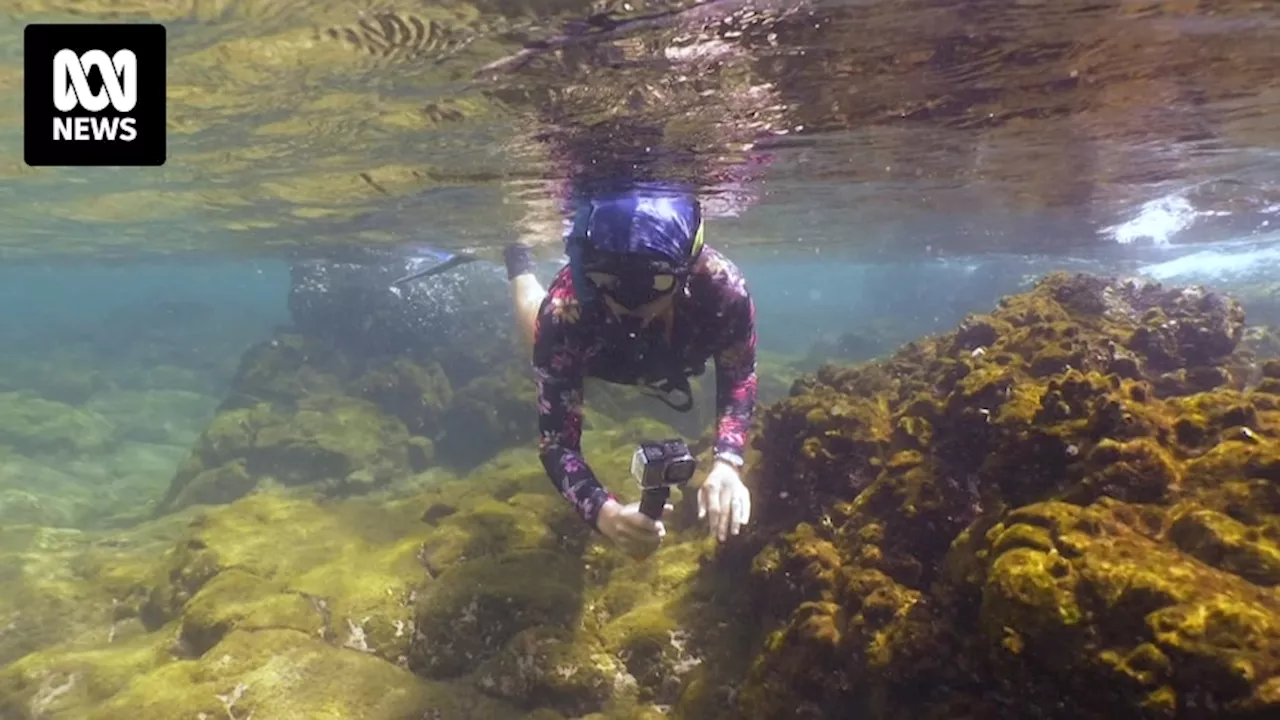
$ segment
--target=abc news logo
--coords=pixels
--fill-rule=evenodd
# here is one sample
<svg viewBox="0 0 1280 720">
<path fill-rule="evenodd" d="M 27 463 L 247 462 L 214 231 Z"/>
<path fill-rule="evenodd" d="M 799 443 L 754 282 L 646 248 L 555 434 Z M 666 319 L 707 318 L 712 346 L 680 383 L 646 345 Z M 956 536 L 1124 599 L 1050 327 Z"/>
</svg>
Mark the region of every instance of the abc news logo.
<svg viewBox="0 0 1280 720">
<path fill-rule="evenodd" d="M 137 55 L 129 50 L 121 50 L 109 57 L 104 51 L 94 49 L 80 55 L 69 49 L 63 49 L 56 53 L 53 60 L 53 102 L 58 111 L 72 114 L 78 107 L 92 113 L 100 113 L 110 105 L 120 115 L 111 117 L 95 116 L 53 117 L 53 137 L 55 141 L 62 140 L 84 141 L 115 140 L 130 142 L 137 138 L 136 118 L 127 115 L 137 106 Z M 96 68 L 102 76 L 102 90 L 96 93 L 91 90 L 87 69 Z"/>
<path fill-rule="evenodd" d="M 162 166 L 166 160 L 165 111 L 166 38 L 164 26 L 151 24 L 49 25 L 27 25 L 24 36 L 25 106 L 24 144 L 26 164 L 33 166 Z"/>
</svg>

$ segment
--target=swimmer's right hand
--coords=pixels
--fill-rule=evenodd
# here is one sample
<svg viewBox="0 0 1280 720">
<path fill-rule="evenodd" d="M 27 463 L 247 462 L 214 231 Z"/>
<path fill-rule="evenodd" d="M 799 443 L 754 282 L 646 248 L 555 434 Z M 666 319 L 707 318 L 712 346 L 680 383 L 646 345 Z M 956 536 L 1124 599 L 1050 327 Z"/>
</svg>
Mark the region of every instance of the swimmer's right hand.
<svg viewBox="0 0 1280 720">
<path fill-rule="evenodd" d="M 656 551 L 665 535 L 665 527 L 661 520 L 656 521 L 641 513 L 639 503 L 624 505 L 611 499 L 602 506 L 597 519 L 597 528 L 624 552 L 636 559 L 643 559 Z M 663 515 L 673 510 L 673 506 L 668 504 L 664 506 Z"/>
</svg>

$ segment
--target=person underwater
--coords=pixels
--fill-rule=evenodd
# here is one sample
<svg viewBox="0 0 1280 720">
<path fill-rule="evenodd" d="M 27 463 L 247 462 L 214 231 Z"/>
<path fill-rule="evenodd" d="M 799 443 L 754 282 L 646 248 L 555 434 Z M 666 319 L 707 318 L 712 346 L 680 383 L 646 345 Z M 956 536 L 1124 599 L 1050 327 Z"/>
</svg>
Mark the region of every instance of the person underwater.
<svg viewBox="0 0 1280 720">
<path fill-rule="evenodd" d="M 565 238 L 568 263 L 545 290 L 533 274 L 534 262 L 529 244 L 508 245 L 504 254 L 518 329 L 531 353 L 537 392 L 540 460 L 558 492 L 575 507 L 583 520 L 635 557 L 655 551 L 665 533 L 662 522 L 640 512 L 639 503 L 623 505 L 600 481 L 581 452 L 585 379 L 590 377 L 617 384 L 642 386 L 679 411 L 693 407 L 689 378 L 704 372 L 707 359 L 715 361 L 717 426 L 713 466 L 698 492 L 698 514 L 721 543 L 750 520 L 751 496 L 740 476 L 745 443 L 757 396 L 755 309 L 742 272 L 727 257 L 705 244 L 701 205 L 693 192 L 640 187 L 585 197 Z"/>
</svg>

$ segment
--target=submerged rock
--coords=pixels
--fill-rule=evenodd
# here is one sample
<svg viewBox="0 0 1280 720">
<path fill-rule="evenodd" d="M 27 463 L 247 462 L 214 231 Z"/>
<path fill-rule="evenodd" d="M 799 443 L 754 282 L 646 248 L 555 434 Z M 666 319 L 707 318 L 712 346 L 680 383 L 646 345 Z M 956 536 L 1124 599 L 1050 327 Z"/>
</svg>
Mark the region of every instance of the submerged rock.
<svg viewBox="0 0 1280 720">
<path fill-rule="evenodd" d="M 239 384 L 196 450 L 222 477 L 190 475 L 178 494 L 242 483 L 239 500 L 188 514 L 151 563 L 77 560 L 68 576 L 66 538 L 14 545 L 30 559 L 21 604 L 38 604 L 72 620 L 74 632 L 28 633 L 8 647 L 13 661 L 0 672 L 0 716 L 122 717 L 221 716 L 416 718 L 904 718 L 1256 718 L 1280 712 L 1280 361 L 1259 362 L 1240 346 L 1244 314 L 1232 300 L 1200 289 L 1055 274 L 947 334 L 914 342 L 882 362 L 821 370 L 794 383 L 790 397 L 763 408 L 748 461 L 755 519 L 745 534 L 713 553 L 689 492 L 677 492 L 663 547 L 640 563 L 599 542 L 547 481 L 531 445 L 485 461 L 460 477 L 438 466 L 417 473 L 412 458 L 440 452 L 462 407 L 509 402 L 486 384 L 460 383 L 416 359 L 365 365 L 290 334 L 246 357 Z M 618 423 L 593 409 L 584 443 L 601 477 L 621 478 L 636 440 L 676 432 L 645 417 Z M 318 474 L 338 475 L 357 497 L 260 482 L 263 467 L 314 490 Z M 64 592 L 111 606 L 110 624 L 79 617 Z M 405 418 L 450 430 L 424 444 Z M 635 483 L 609 481 L 622 500 L 636 500 Z M 516 432 L 488 417 L 493 436 Z"/>
<path fill-rule="evenodd" d="M 356 472 L 367 478 L 354 481 L 362 485 L 376 485 L 409 473 L 410 437 L 401 421 L 382 414 L 373 403 L 342 395 L 304 396 L 294 407 L 265 403 L 220 413 L 202 435 L 195 449 L 179 469 L 160 508 L 165 512 L 195 504 L 229 503 L 267 482 L 289 485 L 316 484 L 338 487 L 350 484 Z"/>
<path fill-rule="evenodd" d="M 1280 397 L 1245 383 L 1255 372 L 1235 349 L 1243 332 L 1244 311 L 1230 298 L 1200 289 L 1060 274 L 1047 277 L 1027 294 L 1007 298 L 989 315 L 972 316 L 953 333 L 909 345 L 886 361 L 848 369 L 825 367 L 764 414 L 753 481 L 760 499 L 749 611 L 770 619 L 738 697 L 738 712 L 753 716 L 907 718 L 930 717 L 1258 717 L 1280 711 L 1280 606 L 1275 591 L 1280 525 Z"/>
<path fill-rule="evenodd" d="M 0 393 L 0 448 L 7 448 L 19 454 L 72 457 L 92 453 L 101 453 L 110 450 L 118 441 L 116 427 L 95 412 L 44 399 L 22 392 Z"/>
<path fill-rule="evenodd" d="M 497 458 L 466 479 L 437 473 L 393 496 L 317 501 L 286 490 L 261 490 L 228 505 L 174 515 L 113 539 L 127 549 L 145 532 L 168 549 L 137 545 L 137 563 L 108 570 L 110 555 L 74 556 L 75 572 L 59 579 L 77 599 L 100 598 L 100 620 L 75 633 L 33 636 L 28 628 L 0 674 L 0 716 L 17 720 L 59 716 L 97 718 L 249 717 L 310 718 L 330 715 L 384 720 L 427 717 L 488 719 L 573 717 L 600 710 L 621 718 L 637 711 L 637 685 L 619 654 L 649 647 L 635 637 L 663 637 L 667 624 L 583 613 L 584 598 L 601 596 L 621 558 L 588 542 L 589 532 L 569 506 L 553 493 L 531 452 Z M 662 581 L 626 573 L 628 588 L 669 591 L 671 579 L 693 575 L 687 554 L 664 564 Z M 50 553 L 42 568 L 66 564 L 66 552 L 85 553 L 78 537 L 22 547 L 22 552 Z M 34 625 L 76 622 L 73 605 L 47 602 L 51 614 Z M 615 448 L 600 458 L 621 464 L 627 448 Z M 635 602 L 613 600 L 609 612 L 627 613 Z M 23 594 L 21 604 L 38 606 L 41 599 Z"/>
</svg>

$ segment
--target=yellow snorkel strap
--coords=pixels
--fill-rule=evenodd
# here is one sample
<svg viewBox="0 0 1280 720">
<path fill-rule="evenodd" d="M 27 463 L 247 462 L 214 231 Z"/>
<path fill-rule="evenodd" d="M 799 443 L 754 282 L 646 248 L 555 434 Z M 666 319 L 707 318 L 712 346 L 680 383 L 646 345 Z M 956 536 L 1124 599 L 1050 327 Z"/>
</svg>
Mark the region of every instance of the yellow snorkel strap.
<svg viewBox="0 0 1280 720">
<path fill-rule="evenodd" d="M 702 251 L 704 243 L 705 225 L 705 221 L 699 218 L 699 224 L 695 235 L 690 254 L 691 261 L 696 261 Z"/>
</svg>

